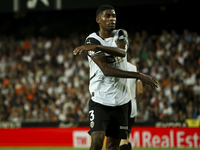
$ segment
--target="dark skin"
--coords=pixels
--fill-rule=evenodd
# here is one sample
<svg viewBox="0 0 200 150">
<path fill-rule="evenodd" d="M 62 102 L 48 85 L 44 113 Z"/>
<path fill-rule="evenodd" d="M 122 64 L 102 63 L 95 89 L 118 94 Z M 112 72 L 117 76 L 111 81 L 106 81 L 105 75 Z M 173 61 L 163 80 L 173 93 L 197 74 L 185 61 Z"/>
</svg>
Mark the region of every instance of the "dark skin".
<svg viewBox="0 0 200 150">
<path fill-rule="evenodd" d="M 157 82 L 154 78 L 144 74 L 137 72 L 131 72 L 118 69 L 111 66 L 107 63 L 105 55 L 101 55 L 99 56 L 93 57 L 93 61 L 97 64 L 104 74 L 106 76 L 111 76 L 125 78 L 137 78 L 141 80 L 143 82 L 148 84 L 153 88 L 157 87 Z M 113 36 L 113 30 L 115 29 L 116 21 L 116 14 L 114 10 L 113 9 L 110 9 L 103 11 L 103 13 L 96 17 L 96 21 L 99 25 L 100 31 L 99 29 L 99 34 L 103 39 L 108 38 Z M 80 54 L 84 51 L 95 51 L 93 50 L 102 51 L 108 53 L 115 56 L 123 57 L 126 55 L 127 49 L 127 44 L 125 43 L 120 43 L 116 45 L 118 46 L 116 47 L 108 47 L 100 45 L 83 45 L 78 47 L 73 51 L 75 55 Z M 105 131 L 93 131 L 91 135 L 91 139 L 92 139 L 91 143 L 90 150 L 101 150 L 102 148 L 105 135 Z M 118 150 L 119 148 L 120 140 L 122 139 L 118 139 L 111 137 L 107 137 L 106 148 L 108 150 Z"/>
</svg>

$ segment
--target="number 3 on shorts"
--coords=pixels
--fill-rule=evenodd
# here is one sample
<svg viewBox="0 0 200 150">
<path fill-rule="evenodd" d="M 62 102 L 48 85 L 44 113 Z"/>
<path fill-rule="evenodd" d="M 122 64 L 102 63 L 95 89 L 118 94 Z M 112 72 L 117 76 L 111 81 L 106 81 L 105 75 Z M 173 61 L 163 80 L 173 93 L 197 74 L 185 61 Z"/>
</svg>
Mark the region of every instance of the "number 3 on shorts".
<svg viewBox="0 0 200 150">
<path fill-rule="evenodd" d="M 94 119 L 94 110 L 90 110 L 92 111 L 89 111 L 90 117 L 90 121 L 93 121 Z"/>
</svg>

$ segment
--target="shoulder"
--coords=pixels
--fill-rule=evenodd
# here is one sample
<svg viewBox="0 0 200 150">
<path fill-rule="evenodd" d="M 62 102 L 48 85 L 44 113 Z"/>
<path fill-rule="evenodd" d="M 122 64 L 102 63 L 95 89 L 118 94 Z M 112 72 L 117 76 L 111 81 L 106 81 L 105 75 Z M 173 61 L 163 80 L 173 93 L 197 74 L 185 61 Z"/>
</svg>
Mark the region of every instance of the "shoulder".
<svg viewBox="0 0 200 150">
<path fill-rule="evenodd" d="M 86 38 L 85 43 L 85 45 L 101 45 L 100 41 L 98 40 L 98 36 L 95 32 L 91 34 Z"/>
<path fill-rule="evenodd" d="M 118 35 L 120 36 L 124 36 L 128 37 L 128 34 L 126 30 L 124 29 L 118 29 Z"/>
<path fill-rule="evenodd" d="M 94 38 L 90 37 L 91 38 L 87 38 L 85 41 L 85 45 L 101 45 L 100 41 Z"/>
<path fill-rule="evenodd" d="M 117 44 L 120 43 L 124 43 L 128 44 L 128 35 L 126 31 L 127 30 L 122 29 L 118 29 L 117 32 L 118 39 L 117 40 Z"/>
<path fill-rule="evenodd" d="M 101 45 L 101 43 L 99 39 L 99 35 L 98 37 L 97 33 L 93 32 L 95 33 L 90 34 L 86 39 L 85 41 L 85 45 Z M 87 55 L 92 58 L 100 55 L 103 55 L 104 53 L 100 51 L 92 50 L 94 51 L 88 51 L 88 54 Z"/>
<path fill-rule="evenodd" d="M 86 37 L 86 39 L 89 38 L 95 38 L 99 35 L 96 34 L 96 32 L 94 32 L 90 34 Z"/>
</svg>

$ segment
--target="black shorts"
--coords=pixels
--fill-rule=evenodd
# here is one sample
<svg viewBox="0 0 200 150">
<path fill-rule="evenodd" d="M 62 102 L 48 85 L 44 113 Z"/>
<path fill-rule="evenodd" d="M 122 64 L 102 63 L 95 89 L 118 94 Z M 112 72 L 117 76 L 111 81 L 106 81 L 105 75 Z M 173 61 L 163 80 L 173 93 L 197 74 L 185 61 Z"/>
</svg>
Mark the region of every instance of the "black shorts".
<svg viewBox="0 0 200 150">
<path fill-rule="evenodd" d="M 131 133 L 133 131 L 131 129 L 135 121 L 135 117 L 133 118 L 129 118 L 128 127 L 128 133 Z"/>
<path fill-rule="evenodd" d="M 128 122 L 131 110 L 131 101 L 126 104 L 120 106 L 116 106 L 116 107 L 102 105 L 93 101 L 94 100 L 90 100 L 89 103 L 89 115 L 90 127 L 90 131 L 88 132 L 91 136 L 92 131 L 104 131 L 106 136 L 108 137 L 112 137 L 118 139 L 125 139 L 127 138 L 128 128 Z"/>
</svg>

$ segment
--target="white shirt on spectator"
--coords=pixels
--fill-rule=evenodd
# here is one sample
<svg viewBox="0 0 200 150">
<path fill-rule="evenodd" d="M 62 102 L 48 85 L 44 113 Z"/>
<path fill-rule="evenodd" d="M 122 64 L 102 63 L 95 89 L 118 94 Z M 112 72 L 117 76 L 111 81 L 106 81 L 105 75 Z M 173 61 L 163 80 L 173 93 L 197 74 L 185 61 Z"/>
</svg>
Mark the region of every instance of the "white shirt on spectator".
<svg viewBox="0 0 200 150">
<path fill-rule="evenodd" d="M 47 49 L 51 48 L 52 44 L 51 41 L 46 41 L 45 45 L 44 43 L 44 48 Z"/>
<path fill-rule="evenodd" d="M 57 56 L 56 59 L 58 64 L 63 64 L 64 58 L 64 56 L 61 51 L 60 52 Z"/>
<path fill-rule="evenodd" d="M 49 53 L 47 51 L 44 57 L 45 61 L 49 62 L 50 60 L 51 62 L 51 57 Z"/>
<path fill-rule="evenodd" d="M 61 121 L 65 121 L 66 119 L 66 117 L 64 113 L 62 112 L 61 112 L 58 117 L 59 120 Z"/>
<path fill-rule="evenodd" d="M 194 95 L 200 95 L 200 83 L 199 85 L 200 81 L 196 81 L 198 82 L 193 86 L 193 89 Z"/>
<path fill-rule="evenodd" d="M 172 115 L 173 111 L 171 106 L 168 106 L 168 108 L 164 108 L 163 110 L 163 114 L 166 115 Z"/>
<path fill-rule="evenodd" d="M 23 57 L 22 55 L 22 60 L 26 62 L 30 63 L 32 59 L 31 55 L 24 55 Z"/>
</svg>

